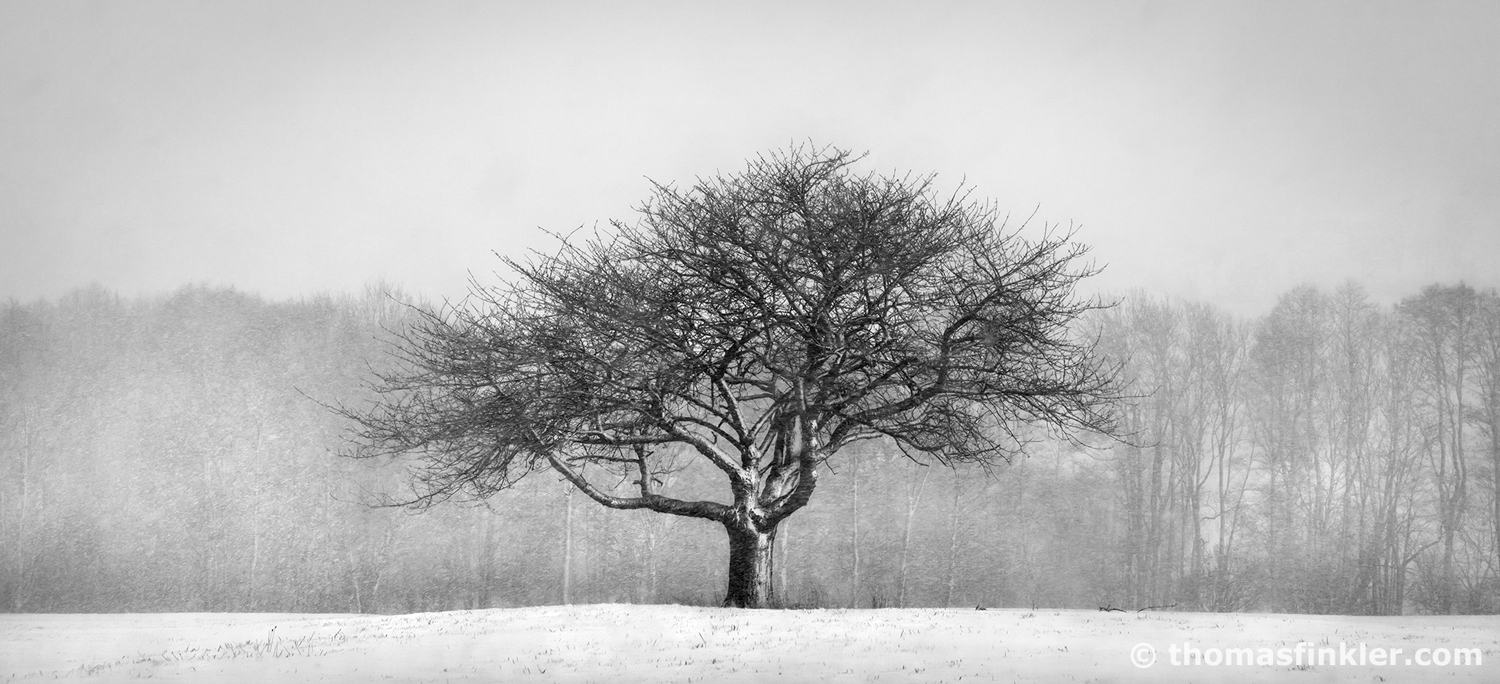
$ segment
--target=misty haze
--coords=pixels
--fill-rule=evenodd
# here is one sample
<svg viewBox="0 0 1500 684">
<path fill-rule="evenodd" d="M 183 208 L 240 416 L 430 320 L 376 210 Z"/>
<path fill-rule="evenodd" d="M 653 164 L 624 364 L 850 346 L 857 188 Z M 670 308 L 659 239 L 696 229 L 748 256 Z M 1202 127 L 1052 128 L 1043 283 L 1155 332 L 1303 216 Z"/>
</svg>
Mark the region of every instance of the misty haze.
<svg viewBox="0 0 1500 684">
<path fill-rule="evenodd" d="M 1500 141 L 1500 58 L 1492 6 L 1258 8 L 1252 5 L 967 5 L 737 9 L 314 2 L 300 5 L 13 4 L 0 7 L 0 668 L 7 680 L 374 681 L 1493 681 L 1500 662 Z"/>
</svg>

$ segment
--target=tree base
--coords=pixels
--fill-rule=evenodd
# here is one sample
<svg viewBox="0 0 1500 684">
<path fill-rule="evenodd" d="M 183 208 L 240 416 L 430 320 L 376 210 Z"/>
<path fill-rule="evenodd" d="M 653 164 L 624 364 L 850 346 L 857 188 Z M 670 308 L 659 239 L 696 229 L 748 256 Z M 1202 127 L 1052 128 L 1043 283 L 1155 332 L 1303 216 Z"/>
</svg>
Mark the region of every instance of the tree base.
<svg viewBox="0 0 1500 684">
<path fill-rule="evenodd" d="M 770 606 L 771 594 L 771 549 L 772 535 L 769 533 L 726 526 L 730 547 L 727 592 L 722 606 L 738 608 L 765 608 Z"/>
</svg>

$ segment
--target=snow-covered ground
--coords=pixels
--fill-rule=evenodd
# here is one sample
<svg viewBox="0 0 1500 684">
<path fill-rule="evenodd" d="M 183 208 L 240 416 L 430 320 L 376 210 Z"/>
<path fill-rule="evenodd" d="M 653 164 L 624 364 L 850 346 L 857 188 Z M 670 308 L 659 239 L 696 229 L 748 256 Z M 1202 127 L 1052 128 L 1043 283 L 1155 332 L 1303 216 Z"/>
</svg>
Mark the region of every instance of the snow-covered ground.
<svg viewBox="0 0 1500 684">
<path fill-rule="evenodd" d="M 1358 617 L 1263 614 L 1105 613 L 1092 611 L 933 609 L 750 611 L 674 606 L 589 605 L 414 614 L 401 616 L 243 614 L 0 615 L 0 682 L 53 680 L 122 681 L 143 678 L 173 682 L 590 682 L 617 684 L 636 682 L 1193 682 L 1216 681 L 1291 682 L 1500 682 L 1500 617 Z M 1296 665 L 1171 665 L 1173 646 L 1181 663 L 1184 643 L 1196 650 L 1250 649 L 1274 658 L 1282 648 Z M 1404 663 L 1420 649 L 1480 649 L 1484 664 L 1421 665 Z M 1318 649 L 1342 649 L 1353 663 L 1306 665 Z M 1395 667 L 1371 664 L 1376 649 L 1400 649 Z M 1156 663 L 1143 670 L 1131 660 L 1149 655 L 1140 643 L 1156 650 Z M 1453 653 L 1428 651 L 1424 662 Z M 1357 664 L 1362 643 L 1366 664 Z"/>
</svg>

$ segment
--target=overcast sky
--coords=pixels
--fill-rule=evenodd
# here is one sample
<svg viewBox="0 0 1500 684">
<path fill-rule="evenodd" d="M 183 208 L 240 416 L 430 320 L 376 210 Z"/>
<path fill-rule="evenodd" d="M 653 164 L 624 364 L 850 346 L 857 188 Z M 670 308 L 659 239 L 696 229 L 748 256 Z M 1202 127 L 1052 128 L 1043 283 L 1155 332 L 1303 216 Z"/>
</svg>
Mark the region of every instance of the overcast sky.
<svg viewBox="0 0 1500 684">
<path fill-rule="evenodd" d="M 84 3 L 0 0 L 0 300 L 50 298 L 94 282 L 128 295 L 166 293 L 187 283 L 227 284 L 275 298 L 353 289 L 380 277 L 433 297 L 461 295 L 469 272 L 489 274 L 502 254 L 545 244 L 543 234 L 630 216 L 654 179 L 688 185 L 695 176 L 740 169 L 748 156 L 807 140 L 868 153 L 867 169 L 939 173 L 940 183 L 966 182 L 1014 214 L 1081 228 L 1077 235 L 1108 268 L 1096 285 L 1207 300 L 1246 315 L 1268 311 L 1278 294 L 1304 281 L 1330 288 L 1352 277 L 1385 303 L 1437 281 L 1500 287 L 1500 3 L 1124 3 L 618 3 L 144 2 Z"/>
</svg>

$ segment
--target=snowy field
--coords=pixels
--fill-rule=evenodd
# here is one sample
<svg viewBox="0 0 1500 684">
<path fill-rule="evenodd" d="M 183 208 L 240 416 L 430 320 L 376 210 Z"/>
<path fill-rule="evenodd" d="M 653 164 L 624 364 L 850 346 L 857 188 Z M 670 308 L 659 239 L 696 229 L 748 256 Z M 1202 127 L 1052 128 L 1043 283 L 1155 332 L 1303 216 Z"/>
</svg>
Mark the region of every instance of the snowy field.
<svg viewBox="0 0 1500 684">
<path fill-rule="evenodd" d="M 249 614 L 0 615 L 0 682 L 46 680 L 208 682 L 600 682 L 1080 682 L 1500 682 L 1500 617 L 1347 617 L 1258 614 L 1106 613 L 1092 611 L 933 609 L 743 611 L 677 606 L 591 605 L 415 614 L 398 616 Z M 1226 665 L 1219 656 L 1228 648 L 1299 659 L 1285 665 Z M 1429 649 L 1422 662 L 1449 659 L 1460 648 L 1481 651 L 1483 664 L 1407 665 L 1419 649 Z M 1342 648 L 1347 663 L 1307 665 L 1319 650 Z M 1401 649 L 1394 666 L 1372 664 L 1375 649 Z M 1186 659 L 1183 643 L 1220 663 L 1171 664 Z M 1150 644 L 1157 656 L 1150 668 L 1138 668 L 1131 658 L 1150 659 L 1141 644 Z M 1357 664 L 1363 643 L 1365 664 Z"/>
</svg>

